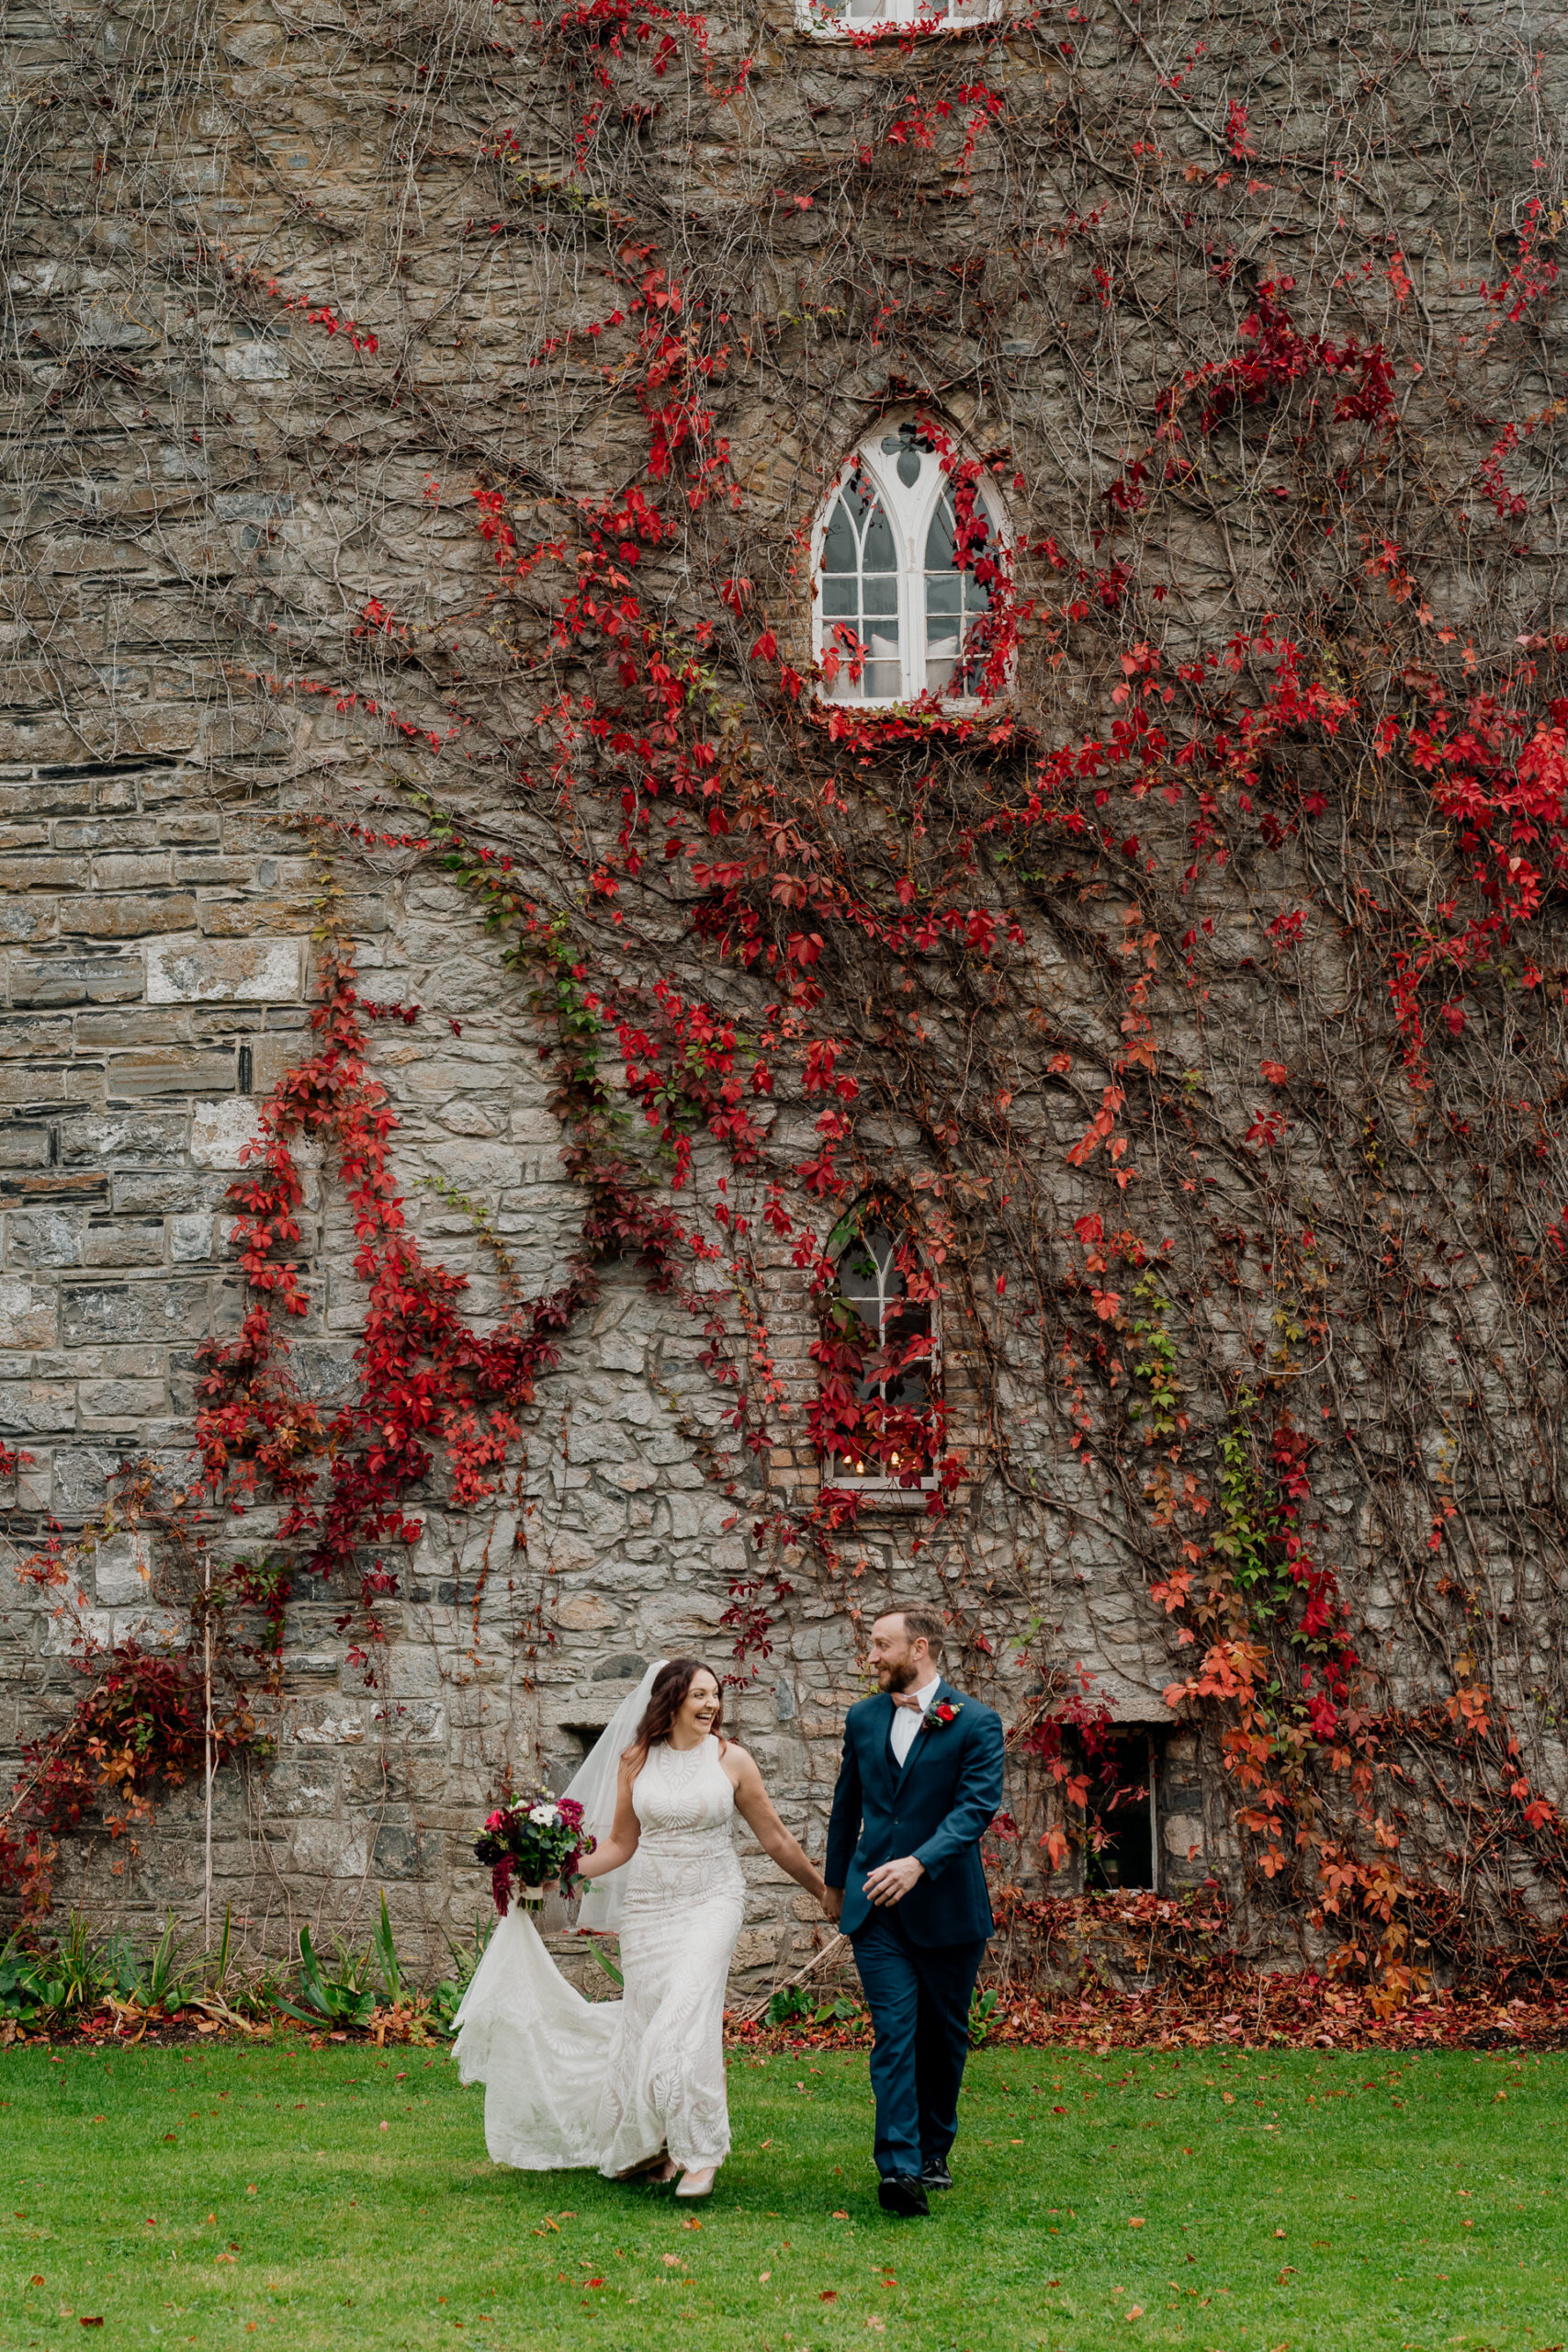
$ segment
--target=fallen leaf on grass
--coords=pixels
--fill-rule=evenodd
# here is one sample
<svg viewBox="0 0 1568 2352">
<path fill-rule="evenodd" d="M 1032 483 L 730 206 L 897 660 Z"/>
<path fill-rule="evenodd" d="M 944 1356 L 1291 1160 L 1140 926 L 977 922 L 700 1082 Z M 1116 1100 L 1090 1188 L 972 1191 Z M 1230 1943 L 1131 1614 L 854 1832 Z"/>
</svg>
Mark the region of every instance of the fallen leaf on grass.
<svg viewBox="0 0 1568 2352">
<path fill-rule="evenodd" d="M 880 2315 L 872 2314 L 866 2318 L 865 2324 L 867 2329 L 881 2332 L 885 2331 L 886 2323 Z"/>
<path fill-rule="evenodd" d="M 837 2302 L 839 2290 L 828 2290 L 819 2291 L 819 2300 L 826 2303 Z"/>
<path fill-rule="evenodd" d="M 28 2283 L 33 2286 L 41 2286 L 46 2283 L 43 2274 L 35 2274 L 30 2277 Z"/>
<path fill-rule="evenodd" d="M 701 2220 L 694 2217 L 684 2219 L 682 2226 L 688 2231 L 700 2231 L 704 2226 Z"/>
<path fill-rule="evenodd" d="M 676 2254 L 665 2253 L 662 2256 L 662 2260 L 665 2267 L 678 2267 L 682 2259 Z"/>
<path fill-rule="evenodd" d="M 764 2270 L 759 2274 L 759 2283 L 768 2283 L 771 2279 L 771 2270 Z"/>
<path fill-rule="evenodd" d="M 1134 2229 L 1141 2228 L 1146 2225 L 1144 2217 L 1129 2217 L 1128 2227 Z"/>
<path fill-rule="evenodd" d="M 846 2219 L 850 2217 L 846 2210 L 837 2208 L 832 2213 L 830 2217 L 836 2219 Z"/>
<path fill-rule="evenodd" d="M 1144 2310 L 1144 2306 L 1132 2306 L 1124 2315 L 1125 2321 L 1129 2323 L 1142 2316 Z"/>
</svg>

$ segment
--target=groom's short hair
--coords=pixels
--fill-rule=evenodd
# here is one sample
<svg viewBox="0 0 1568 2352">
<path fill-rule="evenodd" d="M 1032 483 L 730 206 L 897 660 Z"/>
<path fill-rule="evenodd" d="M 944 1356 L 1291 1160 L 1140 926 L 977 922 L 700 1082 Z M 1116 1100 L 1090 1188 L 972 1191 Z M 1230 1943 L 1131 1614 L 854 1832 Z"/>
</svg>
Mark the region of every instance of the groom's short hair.
<svg viewBox="0 0 1568 2352">
<path fill-rule="evenodd" d="M 946 1633 L 945 1622 L 940 1612 L 923 1608 L 898 1607 L 884 1613 L 897 1614 L 902 1618 L 907 1638 L 912 1641 L 924 1639 L 933 1657 L 940 1658 L 943 1654 Z"/>
</svg>

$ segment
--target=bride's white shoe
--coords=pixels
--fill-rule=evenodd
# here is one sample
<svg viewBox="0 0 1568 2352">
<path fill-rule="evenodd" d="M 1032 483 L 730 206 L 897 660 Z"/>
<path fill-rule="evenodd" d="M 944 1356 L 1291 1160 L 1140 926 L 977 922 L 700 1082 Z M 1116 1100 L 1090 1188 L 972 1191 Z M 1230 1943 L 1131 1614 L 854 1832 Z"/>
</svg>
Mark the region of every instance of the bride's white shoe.
<svg viewBox="0 0 1568 2352">
<path fill-rule="evenodd" d="M 677 2197 L 694 2199 L 706 2196 L 711 2193 L 717 2166 L 709 2166 L 705 2168 L 687 2170 L 682 2176 L 675 2192 Z"/>
</svg>

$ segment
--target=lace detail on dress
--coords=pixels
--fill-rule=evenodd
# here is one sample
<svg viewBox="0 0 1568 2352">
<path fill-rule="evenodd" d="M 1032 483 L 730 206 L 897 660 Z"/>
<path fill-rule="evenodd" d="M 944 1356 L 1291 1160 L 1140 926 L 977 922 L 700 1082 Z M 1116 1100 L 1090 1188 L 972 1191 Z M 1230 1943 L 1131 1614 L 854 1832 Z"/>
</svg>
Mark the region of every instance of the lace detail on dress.
<svg viewBox="0 0 1568 2352">
<path fill-rule="evenodd" d="M 731 1845 L 734 1792 L 712 1735 L 695 1750 L 654 1747 L 632 1787 L 640 1840 L 627 1871 L 621 1934 L 624 1999 L 587 2003 L 553 1966 L 529 1918 L 515 1911 L 497 1928 L 459 2013 L 457 2050 L 462 2079 L 486 2082 L 486 2143 L 494 2160 L 527 2169 L 596 2163 L 608 2177 L 631 2171 L 666 2149 L 683 2166 L 721 2163 L 730 2145 L 722 2043 L 723 2004 L 730 1962 L 744 1915 L 744 1880 Z"/>
<path fill-rule="evenodd" d="M 607 2175 L 626 2171 L 664 2148 L 682 2165 L 705 2166 L 722 2162 L 729 2144 L 722 2042 L 723 2001 L 729 1964 L 744 1915 L 744 1880 L 732 1847 L 733 1788 L 720 1762 L 718 1742 L 711 1734 L 699 1748 L 682 1752 L 661 1744 L 652 1749 L 632 1789 L 632 1799 L 640 1825 L 639 1843 L 628 1872 L 620 1935 L 625 1989 L 619 2030 L 612 2042 L 599 2124 L 607 2150 L 601 2167 Z"/>
</svg>

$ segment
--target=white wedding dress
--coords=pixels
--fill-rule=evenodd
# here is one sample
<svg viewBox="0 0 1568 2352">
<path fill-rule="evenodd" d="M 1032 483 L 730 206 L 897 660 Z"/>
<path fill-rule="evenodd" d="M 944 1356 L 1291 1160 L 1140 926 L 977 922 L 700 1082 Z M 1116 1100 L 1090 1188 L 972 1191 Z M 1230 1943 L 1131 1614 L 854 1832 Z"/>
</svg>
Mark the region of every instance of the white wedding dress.
<svg viewBox="0 0 1568 2352">
<path fill-rule="evenodd" d="M 631 1788 L 640 1832 L 620 1904 L 622 2000 L 588 2002 L 556 1970 L 528 1915 L 515 1905 L 495 1930 L 457 2014 L 456 2052 L 463 2083 L 484 2082 L 486 2147 L 495 2162 L 525 2169 L 594 2166 L 610 2178 L 633 2171 L 666 2151 L 684 2169 L 720 2165 L 730 2146 L 722 2041 L 723 2005 L 729 1964 L 744 1916 L 744 1880 L 732 1845 L 733 1790 L 713 1735 L 691 1750 L 654 1745 Z"/>
</svg>

